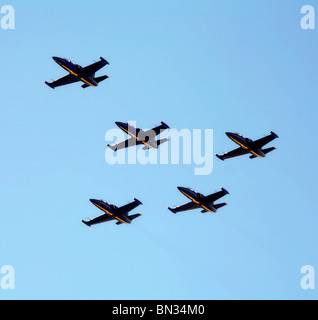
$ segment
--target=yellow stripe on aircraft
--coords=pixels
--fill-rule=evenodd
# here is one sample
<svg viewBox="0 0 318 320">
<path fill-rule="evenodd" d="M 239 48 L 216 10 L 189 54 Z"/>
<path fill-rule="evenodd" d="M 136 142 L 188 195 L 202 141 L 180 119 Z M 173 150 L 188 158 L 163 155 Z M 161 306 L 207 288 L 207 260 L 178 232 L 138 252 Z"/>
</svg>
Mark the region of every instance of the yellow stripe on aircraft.
<svg viewBox="0 0 318 320">
<path fill-rule="evenodd" d="M 59 64 L 68 71 L 75 76 L 77 76 L 79 75 L 75 73 L 75 72 L 68 68 L 64 65 L 62 63 L 58 62 L 58 64 Z"/>
<path fill-rule="evenodd" d="M 201 205 L 202 208 L 210 212 L 214 212 L 214 211 L 208 208 L 203 205 Z"/>
<path fill-rule="evenodd" d="M 123 220 L 122 220 L 116 216 L 115 217 L 116 219 L 123 223 L 129 224 L 129 223 Z"/>
<path fill-rule="evenodd" d="M 114 215 L 108 211 L 104 208 L 95 203 L 94 204 L 94 205 L 101 209 L 103 211 L 110 215 Z"/>
<path fill-rule="evenodd" d="M 181 191 L 185 196 L 191 199 L 191 200 L 197 204 L 201 204 L 199 202 L 192 197 L 185 193 L 186 192 Z"/>
<path fill-rule="evenodd" d="M 262 156 L 256 153 L 252 150 L 249 151 L 254 155 L 258 157 L 263 158 Z"/>
<path fill-rule="evenodd" d="M 81 78 L 82 81 L 91 86 L 95 87 L 97 86 L 89 82 L 83 78 Z"/>
<path fill-rule="evenodd" d="M 130 135 L 134 138 L 138 140 L 141 140 L 136 136 L 135 136 L 127 130 L 125 129 L 126 128 L 120 127 L 121 129 Z M 152 146 L 143 141 L 141 141 L 141 142 L 150 148 L 155 149 L 157 149 Z"/>
<path fill-rule="evenodd" d="M 248 149 L 246 146 L 239 141 L 235 139 L 232 137 L 229 138 L 231 139 L 236 143 L 238 144 L 245 149 Z"/>
</svg>

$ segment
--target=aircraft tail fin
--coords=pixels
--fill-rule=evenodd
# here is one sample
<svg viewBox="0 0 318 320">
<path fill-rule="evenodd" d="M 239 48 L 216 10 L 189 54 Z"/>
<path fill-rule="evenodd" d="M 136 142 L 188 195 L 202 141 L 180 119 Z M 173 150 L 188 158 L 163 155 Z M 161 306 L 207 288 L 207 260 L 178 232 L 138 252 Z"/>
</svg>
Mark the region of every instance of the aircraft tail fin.
<svg viewBox="0 0 318 320">
<path fill-rule="evenodd" d="M 261 151 L 265 154 L 266 154 L 276 149 L 276 147 L 272 147 L 270 148 L 264 149 Z M 253 159 L 257 157 L 254 155 L 252 155 L 248 158 Z"/>
<path fill-rule="evenodd" d="M 221 203 L 219 204 L 212 205 L 217 209 L 218 209 L 228 204 L 226 203 Z"/>
</svg>

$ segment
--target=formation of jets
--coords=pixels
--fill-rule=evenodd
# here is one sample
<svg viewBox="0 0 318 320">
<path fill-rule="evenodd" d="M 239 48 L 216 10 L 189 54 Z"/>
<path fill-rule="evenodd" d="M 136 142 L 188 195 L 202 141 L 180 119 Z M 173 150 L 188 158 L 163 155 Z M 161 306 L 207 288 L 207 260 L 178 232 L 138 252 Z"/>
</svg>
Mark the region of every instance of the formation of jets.
<svg viewBox="0 0 318 320">
<path fill-rule="evenodd" d="M 107 75 L 95 77 L 96 72 L 109 64 L 104 58 L 100 57 L 100 61 L 85 67 L 72 63 L 70 60 L 56 57 L 52 59 L 70 73 L 62 78 L 49 83 L 45 80 L 45 84 L 54 89 L 58 87 L 77 82 L 83 82 L 82 88 L 93 87 L 97 87 L 100 82 L 108 78 Z M 155 138 L 170 127 L 163 122 L 158 126 L 146 131 L 134 127 L 128 123 L 116 122 L 117 126 L 131 137 L 112 146 L 107 146 L 114 151 L 138 145 L 143 145 L 143 150 L 156 149 L 163 143 L 168 142 L 167 138 L 157 140 Z M 263 149 L 264 146 L 278 137 L 272 130 L 269 135 L 254 141 L 237 133 L 226 132 L 226 135 L 240 147 L 221 155 L 215 154 L 219 159 L 224 160 L 242 155 L 251 154 L 249 158 L 253 159 L 258 157 L 263 158 L 270 152 L 276 149 L 275 147 Z M 142 204 L 136 197 L 134 201 L 126 205 L 119 207 L 102 200 L 91 199 L 90 202 L 103 211 L 103 214 L 87 221 L 81 220 L 85 225 L 90 226 L 106 222 L 116 220 L 116 225 L 125 224 L 129 224 L 135 219 L 141 216 L 140 213 L 129 215 L 130 211 Z M 210 212 L 215 213 L 220 208 L 228 204 L 224 202 L 216 204 L 214 202 L 230 193 L 225 189 L 221 187 L 221 191 L 205 196 L 197 192 L 190 188 L 180 187 L 177 189 L 191 201 L 177 207 L 172 208 L 168 207 L 169 210 L 175 214 L 181 212 L 197 209 L 200 209 L 202 213 Z"/>
</svg>

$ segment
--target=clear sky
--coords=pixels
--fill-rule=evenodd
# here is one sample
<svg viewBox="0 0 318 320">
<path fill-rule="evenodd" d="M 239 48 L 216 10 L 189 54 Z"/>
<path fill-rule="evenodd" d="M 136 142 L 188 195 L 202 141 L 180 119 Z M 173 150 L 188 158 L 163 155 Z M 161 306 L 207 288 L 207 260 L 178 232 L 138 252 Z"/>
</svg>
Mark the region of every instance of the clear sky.
<svg viewBox="0 0 318 320">
<path fill-rule="evenodd" d="M 15 289 L 10 291 L 0 289 L 0 299 L 318 299 L 317 290 L 302 290 L 300 268 L 305 264 L 318 268 L 317 239 L 317 172 L 318 30 L 302 30 L 300 8 L 308 2 L 302 0 L 222 1 L 167 0 L 145 1 L 72 0 L 62 1 L 10 0 L 0 4 L 12 4 L 16 12 L 16 30 L 0 30 L 1 47 L 0 108 L 1 181 L 0 204 L 0 266 L 13 265 L 15 272 Z M 115 127 L 115 121 L 136 121 L 140 128 L 149 128 L 164 122 L 176 129 L 214 129 L 213 153 L 223 153 L 237 147 L 225 135 L 225 131 L 238 132 L 252 139 L 263 137 L 272 130 L 280 136 L 269 145 L 278 147 L 264 159 L 251 160 L 246 156 L 222 162 L 214 157 L 212 174 L 202 176 L 194 175 L 194 164 L 110 165 L 105 161 L 106 133 Z M 50 58 L 53 56 L 65 57 L 85 67 L 102 56 L 111 63 L 97 74 L 110 76 L 97 88 L 82 89 L 79 83 L 52 90 L 43 83 L 67 74 Z M 133 212 L 144 214 L 130 225 L 117 226 L 112 222 L 88 228 L 80 220 L 95 217 L 102 213 L 89 202 L 90 198 L 103 199 L 120 207 L 135 197 L 144 203 Z M 166 207 L 186 203 L 186 198 L 177 190 L 177 186 L 190 187 L 206 195 L 225 187 L 231 193 L 223 199 L 229 204 L 214 214 L 201 214 L 199 210 L 173 215 Z"/>
</svg>

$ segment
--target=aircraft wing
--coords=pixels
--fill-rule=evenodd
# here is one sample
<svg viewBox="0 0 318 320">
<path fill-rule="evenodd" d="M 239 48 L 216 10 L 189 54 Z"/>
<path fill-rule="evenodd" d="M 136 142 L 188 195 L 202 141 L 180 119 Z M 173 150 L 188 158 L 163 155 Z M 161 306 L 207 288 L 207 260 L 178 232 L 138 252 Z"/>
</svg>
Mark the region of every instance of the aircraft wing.
<svg viewBox="0 0 318 320">
<path fill-rule="evenodd" d="M 187 211 L 199 208 L 201 208 L 201 206 L 191 201 L 191 202 L 185 204 L 174 208 L 167 208 L 174 213 L 183 212 L 183 211 Z"/>
<path fill-rule="evenodd" d="M 271 134 L 267 136 L 260 139 L 254 141 L 253 143 L 255 147 L 256 148 L 260 149 L 261 148 L 265 145 L 267 144 L 278 137 L 275 133 L 271 132 Z"/>
<path fill-rule="evenodd" d="M 161 125 L 149 130 L 146 131 L 142 134 L 145 136 L 149 137 L 150 140 L 154 138 L 165 130 L 170 128 L 169 127 L 169 126 L 164 123 L 165 122 L 161 122 Z"/>
<path fill-rule="evenodd" d="M 74 83 L 79 81 L 79 78 L 71 74 L 68 74 L 68 75 L 61 78 L 50 83 L 46 82 L 45 83 L 49 86 L 54 89 L 56 87 L 57 87 L 69 84 Z"/>
<path fill-rule="evenodd" d="M 226 195 L 227 194 L 229 194 L 229 192 L 223 188 L 221 188 L 221 191 L 215 193 L 205 197 L 203 202 L 212 203 L 222 197 Z"/>
<path fill-rule="evenodd" d="M 99 70 L 105 66 L 109 64 L 104 58 L 100 57 L 101 60 L 95 63 L 81 69 L 81 75 L 86 76 L 90 76 L 94 74 Z"/>
<path fill-rule="evenodd" d="M 131 211 L 135 208 L 142 204 L 139 200 L 135 199 L 135 201 L 126 205 L 123 206 L 117 209 L 119 213 L 123 214 L 127 213 Z"/>
<path fill-rule="evenodd" d="M 108 147 L 115 151 L 126 148 L 133 146 L 139 145 L 143 143 L 140 141 L 138 141 L 134 138 L 130 138 L 126 140 L 112 146 L 108 145 Z"/>
<path fill-rule="evenodd" d="M 241 147 L 240 147 L 236 149 L 224 154 L 220 155 L 216 155 L 219 159 L 223 160 L 239 156 L 244 155 L 249 153 L 249 151 L 248 150 Z"/>
<path fill-rule="evenodd" d="M 82 220 L 82 222 L 88 226 L 90 226 L 92 225 L 101 223 L 111 221 L 115 219 L 114 217 L 109 215 L 110 214 L 104 214 L 102 215 L 97 217 L 93 219 L 86 221 Z"/>
</svg>

